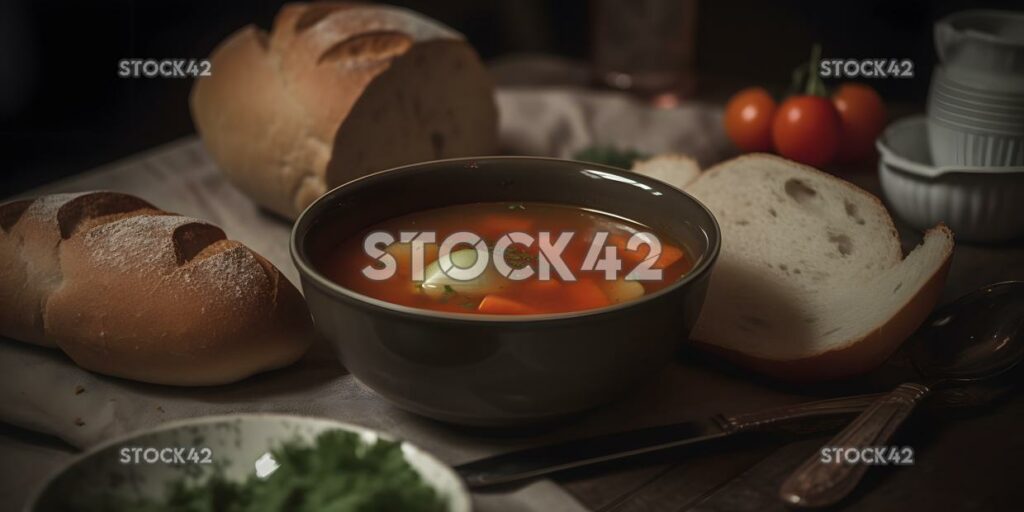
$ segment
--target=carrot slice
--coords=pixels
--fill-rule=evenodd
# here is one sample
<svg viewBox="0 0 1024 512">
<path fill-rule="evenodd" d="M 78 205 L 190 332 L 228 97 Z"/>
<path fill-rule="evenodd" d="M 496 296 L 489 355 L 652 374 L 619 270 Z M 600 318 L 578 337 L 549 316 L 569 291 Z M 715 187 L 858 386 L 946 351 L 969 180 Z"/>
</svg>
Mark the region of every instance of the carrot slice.
<svg viewBox="0 0 1024 512">
<path fill-rule="evenodd" d="M 529 279 L 524 283 L 524 287 L 539 294 L 549 294 L 556 293 L 557 290 L 562 287 L 562 283 L 555 278 L 544 280 L 535 277 Z"/>
<path fill-rule="evenodd" d="M 647 259 L 650 249 L 648 245 L 642 244 L 634 251 L 627 250 L 628 237 L 616 234 L 610 234 L 607 241 L 618 249 L 619 258 L 625 262 L 634 266 Z M 652 266 L 658 269 L 663 269 L 669 266 L 683 258 L 684 254 L 683 250 L 672 245 L 662 243 L 661 252 L 657 260 Z"/>
<path fill-rule="evenodd" d="M 680 260 L 684 256 L 684 252 L 676 246 L 664 244 L 661 249 L 662 249 L 661 253 L 657 261 L 654 265 L 655 268 L 665 268 Z"/>
<path fill-rule="evenodd" d="M 482 313 L 493 314 L 508 314 L 512 315 L 533 314 L 539 313 L 535 309 L 523 303 L 494 294 L 491 294 L 484 297 L 478 306 L 478 311 Z"/>
<path fill-rule="evenodd" d="M 529 232 L 533 226 L 532 219 L 509 214 L 491 214 L 483 217 L 478 221 L 475 227 L 475 233 L 489 240 L 495 240 L 506 234 L 514 232 Z"/>
<path fill-rule="evenodd" d="M 576 282 L 570 283 L 565 283 L 564 289 L 568 302 L 569 310 L 582 310 L 603 307 L 612 303 L 598 284 L 592 280 L 588 279 L 583 279 Z"/>
<path fill-rule="evenodd" d="M 642 261 L 648 249 L 645 245 L 638 251 L 630 251 L 626 249 L 628 238 L 624 236 L 616 234 L 609 234 L 607 242 L 616 247 L 618 256 L 623 262 L 634 266 Z"/>
</svg>

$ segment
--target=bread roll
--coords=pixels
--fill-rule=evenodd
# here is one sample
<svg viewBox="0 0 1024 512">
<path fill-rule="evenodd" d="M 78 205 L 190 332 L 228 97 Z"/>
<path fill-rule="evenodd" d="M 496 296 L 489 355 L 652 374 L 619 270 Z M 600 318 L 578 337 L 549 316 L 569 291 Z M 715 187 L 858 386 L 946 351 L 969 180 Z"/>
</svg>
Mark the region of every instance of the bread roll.
<svg viewBox="0 0 1024 512">
<path fill-rule="evenodd" d="M 770 155 L 753 154 L 722 162 L 691 180 L 693 166 L 680 161 L 678 174 L 670 171 L 671 160 L 661 160 L 660 174 L 682 177 L 686 190 L 713 211 L 722 231 L 722 247 L 710 281 L 708 295 L 691 337 L 702 348 L 722 355 L 740 365 L 783 380 L 808 381 L 836 379 L 864 373 L 884 362 L 925 319 L 940 297 L 954 247 L 952 232 L 942 224 L 925 233 L 923 243 L 904 257 L 895 226 L 883 204 L 876 197 L 840 179 L 800 164 Z M 650 165 L 633 168 L 640 173 L 649 170 Z"/>
<path fill-rule="evenodd" d="M 299 292 L 270 263 L 237 241 L 227 240 L 221 229 L 203 221 L 163 212 L 135 196 L 106 192 L 89 192 L 77 194 L 58 194 L 0 205 L 0 264 L 5 270 L 0 276 L 0 334 L 31 343 L 63 349 L 78 365 L 99 373 L 159 384 L 188 385 L 222 384 L 294 362 L 305 352 L 312 338 L 312 323 Z"/>
<path fill-rule="evenodd" d="M 242 28 L 217 47 L 211 57 L 211 76 L 198 79 L 191 94 L 191 107 L 194 123 L 209 153 L 232 182 L 263 206 L 291 219 L 327 190 L 368 173 L 419 161 L 495 153 L 497 144 L 497 115 L 492 82 L 474 50 L 454 30 L 407 10 L 389 6 L 336 3 L 288 4 L 282 8 L 269 34 L 252 25 Z"/>
</svg>

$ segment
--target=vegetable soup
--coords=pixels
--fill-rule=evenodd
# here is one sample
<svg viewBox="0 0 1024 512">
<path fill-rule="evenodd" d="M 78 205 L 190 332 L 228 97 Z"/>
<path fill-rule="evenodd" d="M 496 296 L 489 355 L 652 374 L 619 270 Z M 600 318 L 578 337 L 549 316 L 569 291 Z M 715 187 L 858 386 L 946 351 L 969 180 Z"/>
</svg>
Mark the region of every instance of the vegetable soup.
<svg viewBox="0 0 1024 512">
<path fill-rule="evenodd" d="M 692 269 L 694 260 L 681 243 L 638 223 L 596 211 L 558 204 L 490 202 L 458 205 L 417 212 L 381 222 L 341 242 L 315 259 L 316 266 L 332 281 L 361 294 L 395 304 L 437 311 L 508 315 L 559 313 L 599 308 L 636 299 L 671 285 Z"/>
</svg>

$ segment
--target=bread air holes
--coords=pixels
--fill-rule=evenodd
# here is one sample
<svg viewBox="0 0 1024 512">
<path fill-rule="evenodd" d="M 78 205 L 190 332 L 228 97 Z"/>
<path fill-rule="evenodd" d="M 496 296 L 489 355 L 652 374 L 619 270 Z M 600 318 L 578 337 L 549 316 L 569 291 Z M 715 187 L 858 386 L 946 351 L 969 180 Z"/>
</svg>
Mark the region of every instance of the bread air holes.
<svg viewBox="0 0 1024 512">
<path fill-rule="evenodd" d="M 787 264 L 779 264 L 778 266 L 779 270 L 788 275 L 791 273 L 795 275 L 798 275 L 802 273 L 801 269 L 795 267 L 791 269 Z"/>
<path fill-rule="evenodd" d="M 829 242 L 835 244 L 836 248 L 840 255 L 845 257 L 852 253 L 852 242 L 848 235 L 843 234 L 829 233 L 828 238 Z"/>
<path fill-rule="evenodd" d="M 844 208 L 846 215 L 859 225 L 865 225 L 865 220 L 859 215 L 857 205 L 853 204 L 847 200 L 844 203 Z"/>
<path fill-rule="evenodd" d="M 792 178 L 786 181 L 784 185 L 784 190 L 787 195 L 797 203 L 803 206 L 806 206 L 817 197 L 817 192 L 800 179 Z"/>
</svg>

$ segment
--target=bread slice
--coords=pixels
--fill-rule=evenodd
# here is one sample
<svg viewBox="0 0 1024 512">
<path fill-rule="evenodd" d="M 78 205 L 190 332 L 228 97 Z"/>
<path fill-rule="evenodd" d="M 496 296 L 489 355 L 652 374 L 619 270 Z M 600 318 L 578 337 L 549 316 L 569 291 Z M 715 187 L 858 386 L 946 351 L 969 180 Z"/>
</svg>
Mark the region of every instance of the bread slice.
<svg viewBox="0 0 1024 512">
<path fill-rule="evenodd" d="M 700 167 L 696 160 L 686 155 L 680 154 L 662 154 L 647 159 L 634 162 L 631 170 L 652 178 L 665 182 L 679 189 L 683 189 L 698 178 L 701 173 Z"/>
<path fill-rule="evenodd" d="M 784 380 L 803 381 L 842 378 L 866 372 L 883 362 L 925 319 L 940 297 L 953 249 L 953 235 L 943 224 L 926 231 L 923 242 L 904 258 L 894 223 L 879 199 L 845 181 L 806 166 L 770 155 L 752 154 L 726 161 L 703 173 L 685 189 L 712 210 L 722 229 L 722 251 L 713 271 L 705 305 L 691 337 L 696 343 L 741 365 Z"/>
<path fill-rule="evenodd" d="M 242 28 L 223 41 L 211 54 L 211 75 L 197 78 L 190 97 L 191 115 L 207 150 L 230 180 L 262 206 L 289 218 L 295 218 L 308 204 L 329 189 L 369 173 L 409 163 L 445 158 L 493 154 L 497 148 L 497 117 L 493 83 L 475 51 L 460 34 L 435 21 L 405 9 L 390 6 L 337 2 L 287 4 L 280 10 L 270 34 L 252 25 Z"/>
</svg>

